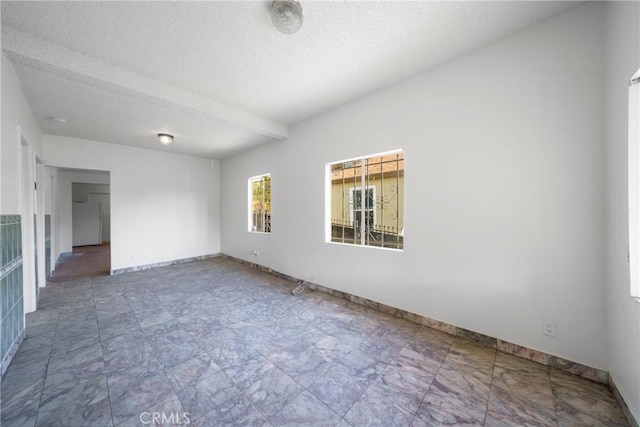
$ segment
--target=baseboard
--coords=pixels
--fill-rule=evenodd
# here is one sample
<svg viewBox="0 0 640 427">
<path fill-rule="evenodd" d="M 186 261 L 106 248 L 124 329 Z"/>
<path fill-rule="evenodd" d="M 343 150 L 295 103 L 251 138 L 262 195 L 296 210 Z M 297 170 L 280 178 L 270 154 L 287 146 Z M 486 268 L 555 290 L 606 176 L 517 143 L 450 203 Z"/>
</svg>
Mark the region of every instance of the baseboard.
<svg viewBox="0 0 640 427">
<path fill-rule="evenodd" d="M 17 352 L 19 348 L 25 337 L 25 328 L 21 332 L 16 338 L 13 343 L 10 347 L 0 365 L 0 377 L 4 376 L 5 373 L 13 358 Z"/>
<path fill-rule="evenodd" d="M 149 264 L 135 266 L 112 270 L 110 272 L 111 275 L 115 275 L 145 270 L 155 268 L 179 264 L 203 260 L 216 258 L 222 255 L 218 253 L 216 254 L 212 254 L 200 256 L 181 259 Z"/>
<path fill-rule="evenodd" d="M 608 383 L 611 390 L 624 416 L 630 427 L 640 427 L 640 423 L 635 418 L 622 395 L 619 390 L 612 377 L 609 374 L 608 379 Z"/>
<path fill-rule="evenodd" d="M 600 383 L 609 384 L 609 377 L 608 372 L 523 346 L 466 329 L 424 316 L 413 313 L 361 297 L 315 284 L 306 282 L 306 288 L 321 292 L 400 318 L 434 329 L 456 336 L 462 337 L 484 346 L 497 349 L 502 352 L 529 360 Z M 249 261 L 224 254 L 222 256 L 243 264 L 294 282 L 302 282 L 302 280 L 276 271 Z"/>
<path fill-rule="evenodd" d="M 55 267 L 61 262 L 63 258 L 69 257 L 73 255 L 73 252 L 62 252 L 60 253 L 59 253 L 58 257 L 55 261 L 54 268 L 55 271 Z"/>
</svg>

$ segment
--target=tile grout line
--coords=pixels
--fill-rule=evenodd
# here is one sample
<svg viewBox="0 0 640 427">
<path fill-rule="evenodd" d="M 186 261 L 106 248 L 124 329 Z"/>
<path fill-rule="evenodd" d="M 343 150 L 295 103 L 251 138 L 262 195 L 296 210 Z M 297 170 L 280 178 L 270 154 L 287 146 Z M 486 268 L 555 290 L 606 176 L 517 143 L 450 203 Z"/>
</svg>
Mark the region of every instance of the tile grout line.
<svg viewBox="0 0 640 427">
<path fill-rule="evenodd" d="M 161 366 L 163 372 L 169 381 L 169 385 L 172 390 L 185 413 L 188 413 L 178 391 L 174 387 L 171 380 L 167 374 L 165 365 L 159 359 L 154 350 L 152 345 L 147 341 L 147 336 L 139 322 L 138 317 L 134 311 L 134 315 L 139 328 L 143 336 L 144 342 L 150 346 L 153 352 L 153 355 Z M 152 288 L 150 291 L 159 301 L 161 306 L 171 314 L 174 320 L 182 326 L 175 316 L 168 310 L 166 306 L 153 290 Z M 205 349 L 201 347 L 199 342 L 196 341 L 199 347 L 211 358 L 209 354 Z M 190 332 L 185 330 L 185 331 L 191 338 L 195 340 L 195 339 Z M 161 403 L 167 400 L 167 399 L 158 402 L 154 402 L 152 406 L 157 403 Z M 129 304 L 129 301 L 125 294 L 125 298 L 127 299 L 127 304 Z M 218 369 L 219 367 L 222 372 L 222 370 L 218 365 Z M 190 412 L 188 416 L 191 416 Z M 132 307 L 129 305 L 130 309 Z"/>
<path fill-rule="evenodd" d="M 546 376 L 548 377 L 550 389 L 551 389 L 551 397 L 553 401 L 553 410 L 554 410 L 556 426 L 560 426 L 559 420 L 557 399 L 553 390 L 553 383 L 551 379 L 551 371 L 549 367 L 547 367 L 546 372 Z"/>
<path fill-rule="evenodd" d="M 109 381 L 106 369 L 106 364 L 104 359 L 103 344 L 104 341 L 102 340 L 100 324 L 96 302 L 96 297 L 94 293 L 94 305 L 96 312 L 96 319 L 98 326 L 98 336 L 102 357 L 104 370 L 105 380 L 107 386 L 107 390 L 109 402 L 111 413 L 111 421 L 113 426 L 116 426 L 113 409 L 113 406 L 111 396 L 111 391 L 109 385 Z M 126 334 L 119 335 L 113 336 L 105 340 L 106 341 Z M 90 276 L 91 288 L 93 294 L 93 280 Z"/>
<path fill-rule="evenodd" d="M 194 337 L 190 331 L 186 330 L 176 316 L 167 309 L 167 307 L 153 290 L 150 291 L 158 300 L 164 309 L 171 314 L 174 319 L 181 327 L 197 344 L 210 359 L 215 363 L 221 373 L 237 388 L 237 384 L 229 377 L 222 367 L 220 367 L 213 357 L 209 353 L 209 352 L 206 348 L 202 347 L 201 343 Z M 183 410 L 191 416 L 191 414 L 187 411 L 182 398 L 181 400 L 180 394 L 174 387 L 171 381 L 169 381 L 169 384 L 180 404 Z M 251 405 L 263 416 L 266 421 L 269 418 L 265 416 L 261 409 L 257 407 L 251 401 Z M 220 407 L 227 402 L 223 402 L 207 413 L 202 415 L 202 417 L 206 417 L 206 416 Z M 147 337 L 145 333 L 136 316 L 136 321 L 141 330 L 144 337 L 146 344 L 147 342 Z M 169 379 L 166 372 L 166 368 L 163 363 L 158 360 L 158 364 L 162 365 L 162 369 L 164 373 L 167 377 Z M 242 394 L 243 396 L 248 398 L 244 392 L 238 389 Z M 154 356 L 157 359 L 154 348 L 149 344 L 154 352 Z M 222 328 L 229 329 L 224 326 L 223 325 Z M 215 373 L 208 376 L 207 377 L 215 375 Z M 168 400 L 167 398 L 161 402 Z M 208 291 L 206 292 L 213 293 Z"/>
<path fill-rule="evenodd" d="M 109 386 L 109 382 L 107 377 L 106 366 L 102 344 L 102 341 L 100 333 L 100 325 L 97 308 L 96 301 L 96 297 L 94 291 L 94 286 L 93 279 L 89 276 L 89 281 L 91 285 L 91 290 L 93 302 L 93 306 L 95 310 L 96 314 L 96 321 L 98 328 L 98 338 L 103 366 L 104 378 L 107 390 L 107 397 L 109 401 L 109 407 L 111 415 L 111 422 L 112 426 L 116 426 L 113 414 L 113 408 L 111 400 L 111 394 Z"/>
<path fill-rule="evenodd" d="M 284 374 L 301 387 L 302 387 L 302 391 L 284 405 L 283 409 L 290 404 L 301 395 L 306 391 L 307 392 L 316 398 L 325 406 L 339 417 L 340 421 L 344 418 L 318 397 L 310 390 L 292 377 L 283 369 L 278 366 L 278 365 L 257 349 L 250 345 L 252 348 L 260 354 L 271 363 Z M 329 371 L 332 367 L 333 363 L 326 362 L 331 366 L 311 383 L 309 387 L 314 384 L 317 380 Z M 331 336 L 331 335 L 319 329 L 315 328 L 315 326 L 311 326 L 311 328 L 315 329 L 322 333 L 326 335 Z M 308 346 L 305 350 L 307 350 L 315 346 L 315 343 Z M 345 357 L 356 349 L 353 347 L 353 350 L 343 357 Z M 293 315 L 299 318 L 298 313 Z M 296 304 L 301 304 L 304 302 L 301 301 Z M 264 417 L 268 420 L 270 418 Z M 340 423 L 339 420 L 336 425 Z M 334 337 L 338 342 L 338 339 Z"/>
<path fill-rule="evenodd" d="M 625 400 L 622 396 L 611 374 L 609 374 L 609 386 L 617 403 L 619 408 L 622 412 L 625 419 L 630 427 L 640 427 L 640 423 L 636 420 L 634 416 L 631 412 Z"/>
<path fill-rule="evenodd" d="M 498 349 L 497 348 L 494 354 L 492 366 L 491 371 L 490 382 L 489 387 L 489 391 L 486 402 L 486 407 L 484 416 L 483 425 L 486 425 L 489 408 L 489 404 L 493 387 L 494 380 L 494 376 L 496 365 L 498 353 Z"/>
<path fill-rule="evenodd" d="M 447 357 L 450 353 L 452 347 L 456 337 L 454 336 L 449 345 L 447 349 L 447 353 L 446 354 L 440 363 L 435 373 L 431 382 L 419 404 L 417 409 L 411 421 L 410 426 L 417 416 L 421 406 L 423 405 L 426 398 L 429 393 L 430 392 L 434 382 L 435 382 L 438 374 L 442 368 Z"/>
<path fill-rule="evenodd" d="M 279 370 L 285 375 L 302 388 L 303 389 L 292 398 L 283 406 L 281 410 L 282 410 L 296 399 L 303 393 L 307 391 L 313 395 L 307 388 L 301 384 L 294 378 L 289 375 L 285 370 L 281 368 L 274 362 L 265 355 L 258 349 L 254 348 L 253 346 L 249 344 L 251 348 L 267 360 L 274 365 L 275 369 Z M 265 417 L 269 423 L 270 422 L 269 417 Z M 256 409 L 260 410 L 262 414 L 262 412 L 259 407 Z M 311 345 L 307 348 L 310 348 L 314 345 Z M 331 409 L 333 408 L 328 408 Z"/>
<path fill-rule="evenodd" d="M 39 401 L 38 400 L 38 405 L 34 422 L 34 426 L 38 426 L 38 417 L 40 413 L 40 409 L 42 402 L 47 376 L 49 369 L 49 365 L 53 353 L 53 349 L 56 341 L 57 330 L 59 319 L 60 313 L 58 307 L 57 311 L 56 322 L 56 326 L 54 330 L 53 338 L 50 352 L 49 353 L 49 357 L 47 358 L 46 367 L 43 380 L 42 388 Z M 26 336 L 26 325 L 25 323 L 25 338 Z"/>
<path fill-rule="evenodd" d="M 150 345 L 153 351 L 153 347 L 148 343 L 146 333 L 145 335 L 144 330 L 139 321 L 138 317 L 134 312 L 134 316 L 136 317 L 136 322 L 138 325 L 144 338 L 145 343 Z M 181 405 L 183 409 L 185 409 L 184 405 L 179 395 L 178 390 L 175 389 L 171 381 L 170 382 L 170 386 L 177 398 Z M 156 296 L 155 292 L 151 291 L 158 300 L 164 309 L 168 311 L 167 308 L 162 301 Z M 162 365 L 162 369 L 169 380 L 169 376 L 167 375 L 166 368 L 163 363 L 158 360 L 158 362 Z M 195 339 L 188 330 L 184 330 L 191 338 L 195 340 Z M 172 313 L 172 317 L 176 320 L 176 322 L 180 323 L 174 315 Z M 209 353 L 203 348 L 201 349 L 210 357 Z M 154 357 L 158 359 L 156 355 L 154 350 Z M 223 370 L 218 366 L 221 372 Z M 166 323 L 165 321 L 160 323 Z M 200 345 L 199 341 L 198 343 L 199 347 Z"/>
<path fill-rule="evenodd" d="M 420 409 L 424 403 L 426 398 L 430 391 L 432 386 L 435 381 L 438 374 L 442 368 L 447 357 L 450 353 L 452 347 L 455 340 L 455 337 L 447 347 L 447 352 L 442 360 L 439 365 L 438 368 L 434 374 L 432 379 L 423 396 L 419 403 L 417 408 L 411 420 L 410 425 L 412 424 L 415 419 L 418 415 Z M 420 326 L 423 327 L 425 326 Z"/>
<path fill-rule="evenodd" d="M 358 396 L 345 412 L 343 416 L 340 416 L 340 419 L 345 421 L 347 424 L 351 425 L 344 417 L 348 414 L 351 409 L 355 406 L 371 387 L 375 381 L 380 377 L 376 375 L 376 378 L 368 384 L 366 388 Z M 389 363 L 380 360 L 374 359 L 377 363 L 378 362 L 385 364 L 385 370 L 389 365 Z M 343 357 L 346 357 L 356 350 L 360 349 L 356 347 L 353 347 L 353 350 Z M 362 341 L 363 343 L 366 339 Z M 368 335 L 371 336 L 371 334 Z"/>
</svg>

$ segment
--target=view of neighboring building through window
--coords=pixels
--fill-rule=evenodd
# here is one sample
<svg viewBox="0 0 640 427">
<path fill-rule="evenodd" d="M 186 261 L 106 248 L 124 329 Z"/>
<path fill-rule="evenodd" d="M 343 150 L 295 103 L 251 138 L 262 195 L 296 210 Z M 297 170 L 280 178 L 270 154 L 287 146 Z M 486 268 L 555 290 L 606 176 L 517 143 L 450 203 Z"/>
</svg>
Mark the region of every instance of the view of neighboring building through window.
<svg viewBox="0 0 640 427">
<path fill-rule="evenodd" d="M 388 153 L 375 155 L 329 164 L 329 173 L 331 225 L 330 241 L 334 242 L 381 247 L 399 249 L 403 249 L 404 237 L 403 211 L 404 193 L 404 154 L 401 150 Z"/>
<path fill-rule="evenodd" d="M 271 233 L 271 178 L 270 174 L 263 175 L 249 178 L 249 231 Z"/>
</svg>

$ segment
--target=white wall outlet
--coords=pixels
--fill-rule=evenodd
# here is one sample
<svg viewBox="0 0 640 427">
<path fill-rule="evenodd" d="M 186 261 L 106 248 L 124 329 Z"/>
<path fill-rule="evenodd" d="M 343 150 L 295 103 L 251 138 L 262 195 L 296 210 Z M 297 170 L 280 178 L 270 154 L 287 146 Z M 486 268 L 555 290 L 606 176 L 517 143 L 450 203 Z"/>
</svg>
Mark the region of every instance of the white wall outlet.
<svg viewBox="0 0 640 427">
<path fill-rule="evenodd" d="M 254 250 L 253 253 L 257 258 L 259 255 L 259 254 L 258 250 Z"/>
<path fill-rule="evenodd" d="M 543 334 L 549 336 L 553 337 L 557 337 L 557 322 L 546 320 L 545 319 L 543 326 Z"/>
</svg>

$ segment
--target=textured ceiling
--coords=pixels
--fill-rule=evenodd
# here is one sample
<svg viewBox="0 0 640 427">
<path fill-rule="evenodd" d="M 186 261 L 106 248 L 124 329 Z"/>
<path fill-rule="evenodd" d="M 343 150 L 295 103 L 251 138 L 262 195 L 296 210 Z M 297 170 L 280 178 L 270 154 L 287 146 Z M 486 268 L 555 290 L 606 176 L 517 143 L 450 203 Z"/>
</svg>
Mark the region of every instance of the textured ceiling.
<svg viewBox="0 0 640 427">
<path fill-rule="evenodd" d="M 299 33 L 284 36 L 271 26 L 268 1 L 202 2 L 2 2 L 3 49 L 16 66 L 28 100 L 44 132 L 204 156 L 221 158 L 258 144 L 286 138 L 288 126 L 410 76 L 575 6 L 578 2 L 446 2 L 302 1 L 304 23 Z M 164 131 L 175 134 L 176 142 L 170 147 L 159 146 L 154 134 Z M 65 126 L 49 121 L 49 116 L 64 116 L 68 122 Z"/>
</svg>

